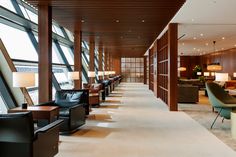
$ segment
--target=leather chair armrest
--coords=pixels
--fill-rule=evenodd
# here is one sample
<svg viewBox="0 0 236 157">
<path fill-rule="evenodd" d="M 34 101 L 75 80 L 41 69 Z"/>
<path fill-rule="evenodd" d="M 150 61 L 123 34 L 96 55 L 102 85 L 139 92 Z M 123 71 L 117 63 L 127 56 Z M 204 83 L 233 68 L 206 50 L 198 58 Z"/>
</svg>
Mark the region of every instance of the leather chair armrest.
<svg viewBox="0 0 236 157">
<path fill-rule="evenodd" d="M 35 131 L 34 133 L 36 136 L 40 133 L 45 133 L 49 131 L 51 129 L 57 127 L 59 127 L 60 124 L 62 124 L 63 120 L 57 120 L 53 122 Z"/>
</svg>

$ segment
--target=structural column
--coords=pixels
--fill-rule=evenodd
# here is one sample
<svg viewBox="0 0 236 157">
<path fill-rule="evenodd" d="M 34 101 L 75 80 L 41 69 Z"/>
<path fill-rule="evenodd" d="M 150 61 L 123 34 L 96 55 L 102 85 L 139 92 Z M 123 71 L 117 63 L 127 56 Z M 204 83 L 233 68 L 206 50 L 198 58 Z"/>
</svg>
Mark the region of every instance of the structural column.
<svg viewBox="0 0 236 157">
<path fill-rule="evenodd" d="M 178 33 L 178 24 L 176 23 L 171 23 L 170 25 L 169 23 L 168 34 L 168 103 L 170 111 L 176 111 L 178 110 L 177 99 L 177 63 L 178 45 L 178 41 L 177 37 Z"/>
<path fill-rule="evenodd" d="M 95 42 L 93 38 L 90 38 L 90 43 L 89 48 L 90 46 L 89 51 L 89 59 L 90 57 L 89 64 L 89 71 L 95 72 L 93 71 L 95 71 L 95 64 L 94 59 L 95 61 Z M 90 79 L 90 83 L 94 83 L 94 79 L 92 76 Z"/>
<path fill-rule="evenodd" d="M 144 72 L 143 77 L 144 75 L 143 79 L 143 83 L 146 84 L 147 84 L 147 56 L 145 56 L 143 57 L 144 61 Z"/>
<path fill-rule="evenodd" d="M 103 48 L 101 43 L 99 46 L 99 69 L 98 67 L 99 71 L 103 71 Z M 102 79 L 102 76 L 99 76 L 99 79 Z"/>
<path fill-rule="evenodd" d="M 82 50 L 82 32 L 80 30 L 80 26 L 79 26 L 75 28 L 74 39 L 74 71 L 79 72 L 79 75 L 80 79 L 78 80 L 74 80 L 74 88 L 77 89 L 81 89 L 82 87 L 82 58 L 81 54 Z"/>
<path fill-rule="evenodd" d="M 38 69 L 39 75 L 39 103 L 47 102 L 52 100 L 52 10 L 50 6 L 46 5 L 39 5 L 38 8 L 38 30 L 39 50 L 39 66 L 38 64 L 39 71 Z"/>
</svg>

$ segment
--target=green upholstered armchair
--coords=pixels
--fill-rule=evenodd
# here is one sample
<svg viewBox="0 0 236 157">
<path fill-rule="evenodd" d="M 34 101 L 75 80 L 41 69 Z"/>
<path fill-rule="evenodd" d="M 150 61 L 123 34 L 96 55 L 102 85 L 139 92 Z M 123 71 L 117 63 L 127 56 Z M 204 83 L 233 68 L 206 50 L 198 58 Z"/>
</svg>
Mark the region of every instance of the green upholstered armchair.
<svg viewBox="0 0 236 157">
<path fill-rule="evenodd" d="M 213 126 L 219 115 L 224 118 L 226 119 L 230 119 L 230 115 L 232 110 L 236 109 L 236 98 L 230 95 L 219 85 L 215 83 L 211 82 L 210 83 L 206 83 L 206 89 L 208 94 L 209 100 L 211 104 L 218 112 L 218 113 L 211 126 L 211 130 Z"/>
</svg>

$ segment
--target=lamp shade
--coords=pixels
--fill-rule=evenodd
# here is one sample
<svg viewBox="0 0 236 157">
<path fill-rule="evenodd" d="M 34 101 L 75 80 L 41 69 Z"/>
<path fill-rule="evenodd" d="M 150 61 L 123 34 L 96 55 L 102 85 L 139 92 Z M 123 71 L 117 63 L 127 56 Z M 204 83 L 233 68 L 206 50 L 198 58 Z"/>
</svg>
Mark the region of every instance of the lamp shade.
<svg viewBox="0 0 236 157">
<path fill-rule="evenodd" d="M 68 79 L 73 80 L 79 80 L 80 78 L 79 72 L 77 71 L 73 71 L 75 72 L 68 72 Z"/>
<path fill-rule="evenodd" d="M 229 77 L 228 73 L 215 73 L 215 81 L 228 81 Z"/>
<path fill-rule="evenodd" d="M 117 73 L 114 71 L 110 71 L 111 76 L 112 75 L 115 75 Z"/>
<path fill-rule="evenodd" d="M 206 76 L 210 76 L 210 73 L 208 72 L 204 72 L 204 74 L 202 75 Z"/>
<path fill-rule="evenodd" d="M 88 71 L 88 77 L 95 77 L 95 71 Z"/>
<path fill-rule="evenodd" d="M 197 72 L 198 77 L 199 76 L 202 75 L 202 72 Z"/>
<path fill-rule="evenodd" d="M 211 72 L 211 76 L 215 76 L 215 72 Z"/>
<path fill-rule="evenodd" d="M 13 72 L 13 87 L 30 87 L 35 86 L 35 73 L 29 72 Z"/>
<path fill-rule="evenodd" d="M 105 71 L 105 75 L 109 75 L 110 73 L 110 71 Z"/>
<path fill-rule="evenodd" d="M 98 71 L 98 76 L 103 76 L 104 75 L 104 71 Z"/>
<path fill-rule="evenodd" d="M 236 77 L 236 72 L 234 72 L 233 75 L 233 77 Z"/>
<path fill-rule="evenodd" d="M 186 71 L 186 67 L 180 67 L 179 66 L 178 71 Z"/>
<path fill-rule="evenodd" d="M 218 64 L 211 64 L 207 66 L 207 70 L 210 71 L 218 71 L 222 70 L 222 66 Z"/>
</svg>

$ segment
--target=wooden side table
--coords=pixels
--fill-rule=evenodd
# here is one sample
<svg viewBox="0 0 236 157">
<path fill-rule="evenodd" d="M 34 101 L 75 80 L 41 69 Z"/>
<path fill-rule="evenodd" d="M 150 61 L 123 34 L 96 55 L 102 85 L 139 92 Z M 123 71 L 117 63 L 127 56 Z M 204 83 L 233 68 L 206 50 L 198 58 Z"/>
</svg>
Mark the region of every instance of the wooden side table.
<svg viewBox="0 0 236 157">
<path fill-rule="evenodd" d="M 11 108 L 13 109 L 8 110 L 8 113 L 24 112 L 28 112 L 31 111 L 33 116 L 34 121 L 35 120 L 44 119 L 48 121 L 50 123 L 54 121 L 56 117 L 57 120 L 58 119 L 59 113 L 59 108 L 55 106 L 29 106 L 25 109 L 24 109 L 21 107 Z"/>
<path fill-rule="evenodd" d="M 100 104 L 99 93 L 89 93 L 89 102 L 90 106 L 96 105 L 99 106 Z"/>
</svg>

